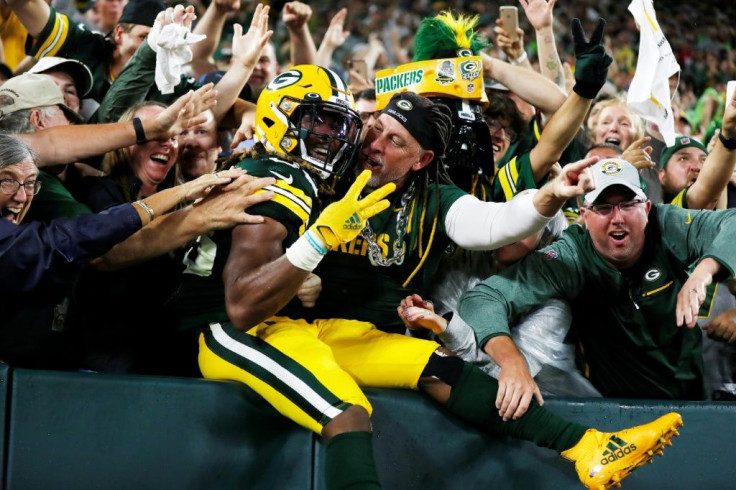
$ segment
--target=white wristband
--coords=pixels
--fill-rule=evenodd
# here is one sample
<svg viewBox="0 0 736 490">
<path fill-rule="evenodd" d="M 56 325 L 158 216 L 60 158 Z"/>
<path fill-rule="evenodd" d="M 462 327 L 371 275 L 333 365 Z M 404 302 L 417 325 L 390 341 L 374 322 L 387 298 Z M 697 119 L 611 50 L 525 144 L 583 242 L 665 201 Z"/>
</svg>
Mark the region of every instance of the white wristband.
<svg viewBox="0 0 736 490">
<path fill-rule="evenodd" d="M 328 250 L 322 240 L 311 230 L 307 230 L 303 235 L 286 250 L 286 256 L 290 263 L 296 267 L 309 272 L 314 270 L 325 255 L 327 254 Z"/>
<path fill-rule="evenodd" d="M 509 60 L 509 63 L 513 65 L 518 65 L 522 63 L 527 60 L 527 55 L 526 51 L 523 51 L 522 56 L 521 54 L 518 58 L 511 60 Z"/>
</svg>

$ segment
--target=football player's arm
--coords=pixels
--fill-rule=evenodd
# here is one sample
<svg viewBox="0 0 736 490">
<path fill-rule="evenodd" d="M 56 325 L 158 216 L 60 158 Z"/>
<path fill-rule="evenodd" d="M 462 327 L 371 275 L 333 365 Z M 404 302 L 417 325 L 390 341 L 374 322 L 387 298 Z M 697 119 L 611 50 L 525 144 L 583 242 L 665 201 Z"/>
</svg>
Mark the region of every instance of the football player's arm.
<svg viewBox="0 0 736 490">
<path fill-rule="evenodd" d="M 33 37 L 37 37 L 42 31 L 48 21 L 51 14 L 49 5 L 43 0 L 6 0 L 5 2 L 15 13 L 28 32 Z"/>
<path fill-rule="evenodd" d="M 233 229 L 231 248 L 225 267 L 223 277 L 225 288 L 226 307 L 230 320 L 237 329 L 244 331 L 271 317 L 288 303 L 295 295 L 310 272 L 294 266 L 285 255 L 283 243 L 287 236 L 286 226 L 267 216 L 263 224 L 238 226 Z"/>
</svg>

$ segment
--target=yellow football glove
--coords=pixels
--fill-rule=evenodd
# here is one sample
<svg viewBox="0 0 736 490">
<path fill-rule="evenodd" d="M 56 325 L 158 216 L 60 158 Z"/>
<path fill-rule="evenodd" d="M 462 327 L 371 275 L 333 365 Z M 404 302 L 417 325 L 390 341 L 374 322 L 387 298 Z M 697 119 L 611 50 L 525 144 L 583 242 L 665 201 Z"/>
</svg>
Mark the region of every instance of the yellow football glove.
<svg viewBox="0 0 736 490">
<path fill-rule="evenodd" d="M 336 250 L 340 245 L 351 241 L 360 234 L 365 225 L 366 220 L 388 208 L 390 204 L 385 198 L 389 194 L 395 190 L 395 184 L 389 183 L 371 193 L 363 199 L 358 200 L 360 194 L 371 176 L 370 170 L 364 170 L 358 177 L 342 199 L 331 204 L 325 208 L 310 229 L 321 239 L 329 250 Z"/>
</svg>

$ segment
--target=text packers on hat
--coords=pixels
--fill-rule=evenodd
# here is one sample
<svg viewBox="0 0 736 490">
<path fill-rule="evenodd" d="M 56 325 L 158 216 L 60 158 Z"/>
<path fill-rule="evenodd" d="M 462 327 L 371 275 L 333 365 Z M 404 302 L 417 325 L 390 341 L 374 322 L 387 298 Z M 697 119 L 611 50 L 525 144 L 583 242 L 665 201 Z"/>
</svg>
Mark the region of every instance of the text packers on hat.
<svg viewBox="0 0 736 490">
<path fill-rule="evenodd" d="M 595 189 L 585 195 L 583 200 L 586 205 L 592 205 L 603 191 L 614 185 L 621 185 L 626 187 L 635 193 L 640 198 L 646 200 L 647 196 L 642 189 L 640 181 L 639 173 L 635 166 L 625 160 L 616 158 L 601 160 L 590 167 L 593 175 L 593 181 L 595 185 Z"/>
<path fill-rule="evenodd" d="M 61 90 L 51 78 L 45 75 L 27 73 L 11 78 L 0 87 L 0 117 L 22 110 L 49 106 L 58 105 L 72 122 L 82 123 L 83 121 L 80 115 L 65 105 Z"/>
<path fill-rule="evenodd" d="M 47 73 L 51 71 L 60 71 L 69 75 L 73 80 L 77 90 L 80 99 L 87 95 L 91 89 L 93 84 L 93 77 L 88 67 L 83 63 L 77 60 L 51 56 L 42 58 L 27 72 L 32 73 Z"/>
<path fill-rule="evenodd" d="M 704 145 L 696 139 L 689 136 L 678 136 L 673 146 L 665 147 L 662 151 L 659 159 L 658 166 L 661 169 L 665 168 L 669 160 L 673 155 L 673 154 L 682 149 L 688 147 L 694 147 L 700 149 L 707 154 L 707 151 Z"/>
</svg>

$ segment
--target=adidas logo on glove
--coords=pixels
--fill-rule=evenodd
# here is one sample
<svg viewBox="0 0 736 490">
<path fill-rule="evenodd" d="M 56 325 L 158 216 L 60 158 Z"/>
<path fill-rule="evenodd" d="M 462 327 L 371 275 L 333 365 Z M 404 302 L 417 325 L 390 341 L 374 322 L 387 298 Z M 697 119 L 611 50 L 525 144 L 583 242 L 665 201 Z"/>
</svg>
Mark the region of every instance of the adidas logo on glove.
<svg viewBox="0 0 736 490">
<path fill-rule="evenodd" d="M 362 230 L 363 226 L 362 220 L 360 218 L 357 213 L 354 213 L 349 219 L 345 221 L 343 225 L 343 229 L 350 230 Z"/>
</svg>

